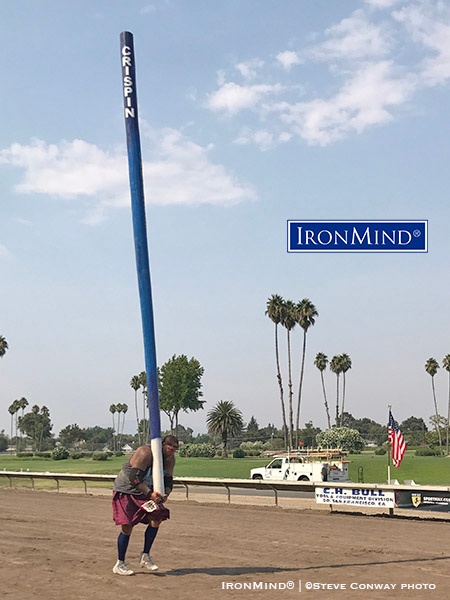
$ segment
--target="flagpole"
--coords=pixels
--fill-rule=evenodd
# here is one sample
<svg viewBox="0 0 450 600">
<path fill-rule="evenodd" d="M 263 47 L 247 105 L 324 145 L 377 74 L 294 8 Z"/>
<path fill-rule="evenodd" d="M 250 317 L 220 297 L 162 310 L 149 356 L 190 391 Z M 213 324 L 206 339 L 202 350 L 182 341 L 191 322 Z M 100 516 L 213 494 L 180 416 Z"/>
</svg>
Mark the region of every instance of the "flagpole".
<svg viewBox="0 0 450 600">
<path fill-rule="evenodd" d="M 388 458 L 387 471 L 388 475 L 387 476 L 387 481 L 389 485 L 391 482 L 391 444 L 389 438 L 389 432 L 388 434 L 388 442 L 387 440 L 388 448 Z M 388 405 L 388 410 L 391 411 L 392 405 Z"/>
</svg>

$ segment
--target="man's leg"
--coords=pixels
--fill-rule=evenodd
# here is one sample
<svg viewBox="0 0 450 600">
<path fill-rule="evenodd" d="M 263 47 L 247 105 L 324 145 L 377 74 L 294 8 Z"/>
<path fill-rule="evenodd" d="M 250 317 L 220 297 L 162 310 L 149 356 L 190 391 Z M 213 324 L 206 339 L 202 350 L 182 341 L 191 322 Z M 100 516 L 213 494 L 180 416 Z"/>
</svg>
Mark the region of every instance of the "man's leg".
<svg viewBox="0 0 450 600">
<path fill-rule="evenodd" d="M 144 547 L 143 552 L 141 556 L 140 565 L 146 568 L 151 571 L 156 571 L 158 568 L 158 566 L 154 564 L 150 556 L 150 551 L 159 529 L 159 523 L 152 521 L 147 527 L 145 531 L 144 540 Z"/>
<path fill-rule="evenodd" d="M 125 562 L 125 559 L 128 546 L 133 527 L 130 525 L 122 525 L 122 530 L 118 537 L 117 541 L 118 555 L 118 560 L 116 564 L 113 569 L 114 573 L 122 575 L 132 575 L 135 573 L 130 569 L 128 568 Z"/>
</svg>

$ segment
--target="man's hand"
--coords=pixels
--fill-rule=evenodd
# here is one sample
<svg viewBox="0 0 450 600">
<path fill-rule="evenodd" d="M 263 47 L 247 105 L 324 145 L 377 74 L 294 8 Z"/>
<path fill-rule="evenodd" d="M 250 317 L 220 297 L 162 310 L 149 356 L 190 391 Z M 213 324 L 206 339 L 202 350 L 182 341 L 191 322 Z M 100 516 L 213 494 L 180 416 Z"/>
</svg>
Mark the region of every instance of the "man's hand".
<svg viewBox="0 0 450 600">
<path fill-rule="evenodd" d="M 150 499 L 159 504 L 164 502 L 164 500 L 163 496 L 159 493 L 155 491 L 151 493 Z"/>
</svg>

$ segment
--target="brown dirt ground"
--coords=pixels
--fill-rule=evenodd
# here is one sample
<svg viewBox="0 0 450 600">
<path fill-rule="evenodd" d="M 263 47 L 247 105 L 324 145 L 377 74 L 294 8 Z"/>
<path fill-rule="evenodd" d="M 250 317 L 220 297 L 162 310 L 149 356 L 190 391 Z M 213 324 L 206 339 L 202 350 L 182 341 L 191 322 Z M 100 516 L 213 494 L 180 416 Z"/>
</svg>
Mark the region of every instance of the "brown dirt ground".
<svg viewBox="0 0 450 600">
<path fill-rule="evenodd" d="M 206 496 L 184 501 L 182 492 L 174 493 L 170 503 L 171 519 L 162 525 L 152 553 L 160 569 L 157 574 L 139 571 L 137 564 L 143 538 L 144 526 L 138 526 L 133 533 L 126 560 L 138 573 L 133 577 L 114 576 L 111 570 L 116 558 L 116 539 L 118 532 L 111 519 L 110 496 L 103 493 L 77 494 L 2 488 L 0 492 L 1 521 L 0 568 L 0 590 L 2 600 L 111 600 L 121 596 L 129 599 L 167 597 L 173 600 L 217 600 L 291 598 L 355 599 L 408 598 L 443 600 L 450 598 L 450 521 L 430 518 L 420 519 L 313 509 L 307 504 L 300 508 L 255 504 L 255 499 L 247 499 L 240 504 L 212 503 Z M 371 584 L 396 584 L 396 590 L 366 589 Z M 401 585 L 433 584 L 435 589 L 401 589 Z M 320 584 L 321 589 L 307 590 L 308 583 Z M 329 589 L 338 584 L 346 586 L 345 590 Z"/>
</svg>

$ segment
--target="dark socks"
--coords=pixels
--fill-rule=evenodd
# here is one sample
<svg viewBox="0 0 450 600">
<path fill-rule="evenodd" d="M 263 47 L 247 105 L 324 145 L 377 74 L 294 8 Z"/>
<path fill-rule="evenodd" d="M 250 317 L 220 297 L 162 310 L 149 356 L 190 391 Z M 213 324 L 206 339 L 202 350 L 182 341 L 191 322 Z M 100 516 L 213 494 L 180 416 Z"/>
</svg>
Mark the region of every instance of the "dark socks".
<svg viewBox="0 0 450 600">
<path fill-rule="evenodd" d="M 130 538 L 130 536 L 126 535 L 122 532 L 121 532 L 118 537 L 117 543 L 118 547 L 118 559 L 122 561 L 124 561 Z"/>
<path fill-rule="evenodd" d="M 145 553 L 149 553 L 153 543 L 155 539 L 158 532 L 159 527 L 153 527 L 149 524 L 145 532 L 144 548 L 143 552 Z"/>
</svg>

